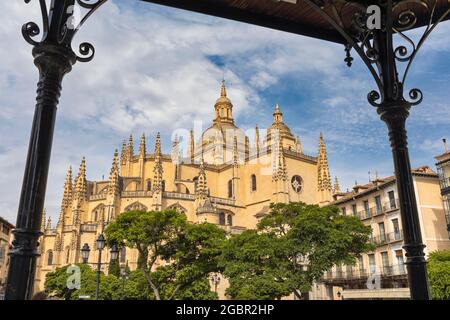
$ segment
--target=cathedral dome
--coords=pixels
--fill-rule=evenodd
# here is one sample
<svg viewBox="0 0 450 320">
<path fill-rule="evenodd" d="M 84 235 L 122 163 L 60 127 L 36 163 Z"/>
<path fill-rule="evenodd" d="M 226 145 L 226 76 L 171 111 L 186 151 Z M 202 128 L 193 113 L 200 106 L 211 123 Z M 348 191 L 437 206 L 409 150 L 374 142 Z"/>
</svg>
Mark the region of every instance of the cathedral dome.
<svg viewBox="0 0 450 320">
<path fill-rule="evenodd" d="M 270 141 L 272 139 L 272 135 L 276 133 L 278 130 L 279 137 L 283 139 L 294 140 L 295 140 L 295 138 L 290 129 L 283 121 L 282 115 L 283 115 L 281 111 L 280 110 L 279 104 L 277 102 L 273 116 L 274 118 L 273 123 L 269 129 L 267 133 L 266 141 Z"/>
</svg>

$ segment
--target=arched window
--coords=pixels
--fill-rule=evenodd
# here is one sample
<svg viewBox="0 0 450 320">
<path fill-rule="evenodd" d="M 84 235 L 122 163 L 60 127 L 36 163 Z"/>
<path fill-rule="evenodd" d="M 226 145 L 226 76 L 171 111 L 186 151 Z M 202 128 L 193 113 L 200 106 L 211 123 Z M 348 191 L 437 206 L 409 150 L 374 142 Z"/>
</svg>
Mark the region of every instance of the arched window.
<svg viewBox="0 0 450 320">
<path fill-rule="evenodd" d="M 125 263 L 126 261 L 126 247 L 124 244 L 121 248 L 120 255 L 120 263 Z"/>
<path fill-rule="evenodd" d="M 165 192 L 165 186 L 166 188 L 165 181 L 164 179 L 161 184 L 161 188 L 162 192 Z"/>
<path fill-rule="evenodd" d="M 53 264 L 53 252 L 52 250 L 48 250 L 47 253 L 47 265 L 50 266 Z"/>
<path fill-rule="evenodd" d="M 221 225 L 225 225 L 225 213 L 221 212 L 219 214 L 219 224 Z"/>
<path fill-rule="evenodd" d="M 198 177 L 194 177 L 193 179 L 194 185 L 194 192 L 196 192 L 198 183 Z"/>
<path fill-rule="evenodd" d="M 151 191 L 151 189 L 152 185 L 151 180 L 147 180 L 146 189 L 147 191 Z"/>
<path fill-rule="evenodd" d="M 66 264 L 68 264 L 70 259 L 70 248 L 68 245 L 66 248 Z"/>
<path fill-rule="evenodd" d="M 256 191 L 257 189 L 256 176 L 257 175 L 253 174 L 251 176 L 251 191 Z"/>
<path fill-rule="evenodd" d="M 104 218 L 104 214 L 105 210 L 104 206 L 101 204 L 95 208 L 92 212 L 91 217 L 91 221 L 96 222 L 94 221 L 99 221 L 101 217 Z"/>
<path fill-rule="evenodd" d="M 148 209 L 148 208 L 139 202 L 135 202 L 127 206 L 124 210 L 124 212 L 135 211 L 147 211 Z"/>
<path fill-rule="evenodd" d="M 233 182 L 234 181 L 230 180 L 228 182 L 228 198 L 232 198 L 233 196 Z"/>
<path fill-rule="evenodd" d="M 227 224 L 230 226 L 232 226 L 233 222 L 233 218 L 231 214 L 230 213 L 227 217 Z"/>
</svg>

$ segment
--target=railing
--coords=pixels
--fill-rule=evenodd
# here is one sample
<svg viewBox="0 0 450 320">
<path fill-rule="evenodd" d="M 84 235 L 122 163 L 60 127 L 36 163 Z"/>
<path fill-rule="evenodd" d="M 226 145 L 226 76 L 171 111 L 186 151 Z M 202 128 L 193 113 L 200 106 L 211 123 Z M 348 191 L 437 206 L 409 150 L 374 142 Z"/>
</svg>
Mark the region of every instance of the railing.
<svg viewBox="0 0 450 320">
<path fill-rule="evenodd" d="M 64 231 L 71 231 L 73 228 L 73 226 L 71 225 L 64 225 L 63 230 Z"/>
<path fill-rule="evenodd" d="M 107 194 L 106 193 L 103 193 L 99 194 L 91 195 L 89 198 L 90 201 L 101 200 L 105 200 L 107 196 Z"/>
<path fill-rule="evenodd" d="M 47 229 L 46 231 L 45 229 L 45 234 L 48 235 L 52 235 L 57 233 L 57 230 L 55 229 Z"/>
<path fill-rule="evenodd" d="M 350 270 L 346 270 L 328 271 L 324 274 L 323 278 L 326 280 L 348 280 L 365 279 L 369 277 L 374 275 L 387 276 L 391 276 L 406 275 L 406 266 L 403 264 L 398 264 L 396 265 L 388 265 L 379 267 L 373 266 L 368 269 L 360 268 L 353 268 Z"/>
<path fill-rule="evenodd" d="M 123 191 L 121 194 L 122 197 L 150 197 L 154 194 L 153 193 L 152 191 L 147 191 L 141 190 L 139 191 Z"/>
<path fill-rule="evenodd" d="M 399 231 L 392 232 L 387 234 L 387 238 L 389 243 L 398 241 L 402 241 L 403 239 L 403 234 L 402 230 L 397 230 Z"/>
<path fill-rule="evenodd" d="M 374 207 L 373 210 L 373 215 L 376 216 L 380 215 L 384 213 L 384 211 L 382 207 L 382 206 L 378 207 Z"/>
<path fill-rule="evenodd" d="M 441 177 L 440 179 L 440 183 L 441 189 L 443 189 L 450 188 L 450 177 Z"/>
<path fill-rule="evenodd" d="M 163 192 L 163 197 L 168 198 L 178 199 L 191 200 L 195 200 L 195 195 L 191 194 L 182 193 L 172 192 Z"/>
<path fill-rule="evenodd" d="M 387 201 L 383 207 L 383 211 L 386 212 L 395 210 L 400 208 L 399 204 L 399 200 L 398 199 L 394 199 L 394 200 Z"/>
<path fill-rule="evenodd" d="M 82 225 L 81 226 L 81 231 L 84 232 L 96 232 L 97 230 L 97 224 L 84 224 Z"/>
<path fill-rule="evenodd" d="M 214 203 L 226 205 L 231 205 L 231 206 L 235 205 L 235 200 L 233 199 L 228 199 L 215 197 L 211 197 L 212 202 Z"/>
<path fill-rule="evenodd" d="M 387 237 L 385 233 L 383 233 L 376 236 L 372 236 L 370 240 L 372 243 L 378 246 L 381 246 L 387 244 Z"/>
<path fill-rule="evenodd" d="M 368 210 L 364 210 L 359 212 L 358 215 L 361 220 L 363 220 L 371 218 L 373 216 L 372 212 L 373 214 L 373 208 L 369 208 Z"/>
</svg>

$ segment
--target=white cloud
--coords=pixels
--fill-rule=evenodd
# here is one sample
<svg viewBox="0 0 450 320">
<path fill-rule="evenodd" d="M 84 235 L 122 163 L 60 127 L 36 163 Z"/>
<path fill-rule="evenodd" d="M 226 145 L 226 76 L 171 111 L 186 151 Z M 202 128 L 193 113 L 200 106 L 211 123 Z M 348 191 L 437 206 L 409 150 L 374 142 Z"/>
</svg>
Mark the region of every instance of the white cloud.
<svg viewBox="0 0 450 320">
<path fill-rule="evenodd" d="M 302 92 L 313 97 L 301 109 L 309 112 L 308 120 L 298 124 L 291 119 L 286 120 L 302 137 L 306 149 L 316 153 L 319 128 L 325 130 L 331 157 L 335 157 L 335 166 L 344 154 L 348 154 L 354 146 L 375 150 L 383 143 L 387 145 L 384 124 L 380 123 L 374 110 L 368 107 L 365 97 L 373 86 L 368 77 L 359 76 L 361 68 L 357 61 L 353 69 L 347 70 L 343 62 L 344 54 L 342 46 L 249 25 L 179 11 L 167 10 L 142 2 L 135 2 L 131 5 L 111 0 L 91 18 L 77 35 L 76 42 L 89 41 L 96 47 L 96 57 L 88 64 L 77 63 L 64 81 L 57 122 L 46 203 L 50 216 L 57 214 L 66 168 L 71 163 L 77 171 L 81 156 L 87 156 L 88 178 L 99 179 L 108 172 L 113 151 L 130 132 L 140 135 L 144 131 L 152 141 L 157 130 L 162 132 L 166 148 L 171 131 L 178 128 L 191 128 L 194 120 L 208 121 L 212 118 L 214 102 L 219 92 L 219 84 L 224 73 L 228 84 L 228 93 L 235 106 L 234 114 L 238 121 L 245 118 L 251 128 L 258 121 L 270 122 L 273 101 L 266 101 L 265 92 L 277 86 Z M 6 45 L 0 46 L 0 135 L 0 171 L 2 175 L 0 199 L 2 214 L 14 222 L 18 200 L 33 109 L 37 70 L 32 66 L 31 48 L 20 37 L 21 24 L 30 20 L 40 22 L 38 2 L 34 1 L 27 5 L 20 1 L 8 1 L 0 12 L 0 36 Z M 447 115 L 449 109 L 442 108 L 441 119 Z M 224 62 L 218 64 L 215 57 Z M 361 172 L 366 171 L 361 163 Z"/>
</svg>

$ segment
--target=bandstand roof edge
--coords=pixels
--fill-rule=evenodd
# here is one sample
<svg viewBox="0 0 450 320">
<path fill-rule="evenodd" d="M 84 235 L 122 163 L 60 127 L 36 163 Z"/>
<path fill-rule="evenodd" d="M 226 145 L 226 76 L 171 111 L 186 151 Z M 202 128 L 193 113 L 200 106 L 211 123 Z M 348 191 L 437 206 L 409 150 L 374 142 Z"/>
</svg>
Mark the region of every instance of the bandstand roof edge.
<svg viewBox="0 0 450 320">
<path fill-rule="evenodd" d="M 316 10 L 311 6 L 310 2 L 321 3 L 333 3 L 345 30 L 350 31 L 352 27 L 352 19 L 354 11 L 361 10 L 360 3 L 373 3 L 377 1 L 346 0 L 247 0 L 140 0 L 147 2 L 205 14 L 287 32 L 342 44 L 347 42 L 341 34 Z M 398 13 L 410 10 L 415 13 L 417 20 L 413 28 L 421 27 L 428 24 L 433 5 L 435 0 L 394 0 L 393 10 Z M 435 17 L 449 8 L 449 0 L 437 0 Z M 325 6 L 325 12 L 336 18 L 336 12 L 332 12 L 333 8 Z M 450 14 L 446 19 L 450 18 Z"/>
</svg>

